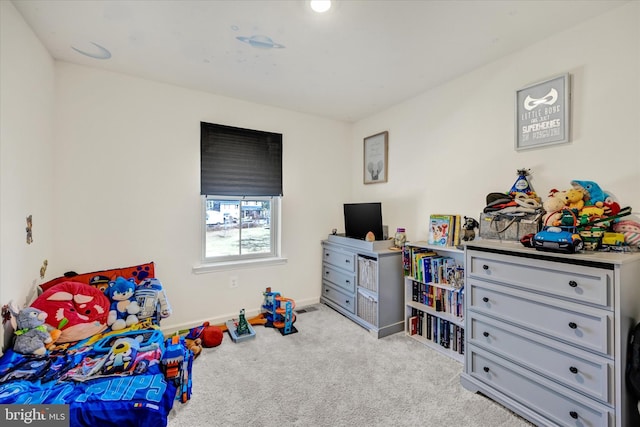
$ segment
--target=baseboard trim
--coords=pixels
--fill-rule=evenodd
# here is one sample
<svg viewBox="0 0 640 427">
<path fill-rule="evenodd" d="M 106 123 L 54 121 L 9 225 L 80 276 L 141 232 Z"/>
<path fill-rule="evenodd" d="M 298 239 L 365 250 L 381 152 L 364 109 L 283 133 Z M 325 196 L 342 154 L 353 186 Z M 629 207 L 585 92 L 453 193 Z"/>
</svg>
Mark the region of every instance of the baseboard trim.
<svg viewBox="0 0 640 427">
<path fill-rule="evenodd" d="M 187 330 L 201 325 L 208 321 L 210 325 L 215 325 L 222 326 L 229 320 L 238 318 L 239 314 L 239 311 L 226 314 L 212 318 L 210 318 L 187 322 L 175 325 L 169 325 L 165 327 L 161 326 L 161 330 L 165 336 L 170 336 L 175 334 L 178 332 Z M 320 301 L 319 297 L 315 298 L 310 298 L 302 300 L 295 300 L 296 308 L 302 308 L 311 305 L 318 304 Z M 248 310 L 245 309 L 245 314 L 246 318 L 250 318 L 256 316 L 262 312 L 261 307 Z"/>
</svg>

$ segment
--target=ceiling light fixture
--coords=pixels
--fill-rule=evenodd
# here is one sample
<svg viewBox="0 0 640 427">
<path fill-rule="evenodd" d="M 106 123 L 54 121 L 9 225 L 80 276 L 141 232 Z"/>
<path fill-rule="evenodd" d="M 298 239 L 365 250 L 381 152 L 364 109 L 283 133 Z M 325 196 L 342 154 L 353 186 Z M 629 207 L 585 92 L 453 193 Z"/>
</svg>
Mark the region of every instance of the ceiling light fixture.
<svg viewBox="0 0 640 427">
<path fill-rule="evenodd" d="M 315 12 L 319 13 L 323 13 L 327 11 L 331 8 L 331 0 L 311 0 L 310 2 L 310 6 Z"/>
</svg>

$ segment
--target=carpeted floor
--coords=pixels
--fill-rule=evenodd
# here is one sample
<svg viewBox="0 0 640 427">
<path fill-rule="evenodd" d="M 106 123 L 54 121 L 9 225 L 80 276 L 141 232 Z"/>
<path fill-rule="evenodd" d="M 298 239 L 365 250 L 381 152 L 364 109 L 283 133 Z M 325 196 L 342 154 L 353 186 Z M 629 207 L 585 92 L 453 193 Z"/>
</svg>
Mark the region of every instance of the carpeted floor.
<svg viewBox="0 0 640 427">
<path fill-rule="evenodd" d="M 384 426 L 529 427 L 529 423 L 484 396 L 467 391 L 458 383 L 462 365 L 424 346 L 400 333 L 378 340 L 356 324 L 324 305 L 313 305 L 307 312 L 298 314 L 295 325 L 299 332 L 284 337 L 275 329 L 255 326 L 256 338 L 235 344 L 227 334 L 219 347 L 204 350 L 193 366 L 193 396 L 187 404 L 176 403 L 169 419 L 168 427 L 231 426 Z"/>
</svg>

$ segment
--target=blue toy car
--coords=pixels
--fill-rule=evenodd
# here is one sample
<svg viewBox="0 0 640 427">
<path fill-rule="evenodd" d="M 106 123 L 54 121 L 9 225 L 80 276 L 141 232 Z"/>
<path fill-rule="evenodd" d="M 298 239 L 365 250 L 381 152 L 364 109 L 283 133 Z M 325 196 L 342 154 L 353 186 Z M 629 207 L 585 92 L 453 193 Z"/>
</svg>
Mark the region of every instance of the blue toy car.
<svg viewBox="0 0 640 427">
<path fill-rule="evenodd" d="M 576 232 L 575 227 L 567 227 L 545 226 L 542 231 L 535 234 L 532 240 L 533 246 L 536 250 L 569 253 L 574 253 L 583 249 L 584 245 L 583 241 L 579 234 Z"/>
</svg>

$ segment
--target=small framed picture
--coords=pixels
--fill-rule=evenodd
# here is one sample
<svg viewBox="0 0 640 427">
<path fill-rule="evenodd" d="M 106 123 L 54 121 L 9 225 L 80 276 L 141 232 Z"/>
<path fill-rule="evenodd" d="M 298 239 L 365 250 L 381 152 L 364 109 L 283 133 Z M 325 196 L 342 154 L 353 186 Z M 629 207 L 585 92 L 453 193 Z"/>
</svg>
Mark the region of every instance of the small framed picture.
<svg viewBox="0 0 640 427">
<path fill-rule="evenodd" d="M 570 142 L 570 74 L 564 74 L 552 79 L 537 83 L 516 91 L 515 121 L 516 125 L 515 150 L 523 150 Z"/>
<path fill-rule="evenodd" d="M 364 184 L 382 183 L 387 182 L 388 166 L 388 132 L 385 131 L 380 133 L 364 138 Z"/>
</svg>

